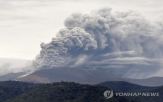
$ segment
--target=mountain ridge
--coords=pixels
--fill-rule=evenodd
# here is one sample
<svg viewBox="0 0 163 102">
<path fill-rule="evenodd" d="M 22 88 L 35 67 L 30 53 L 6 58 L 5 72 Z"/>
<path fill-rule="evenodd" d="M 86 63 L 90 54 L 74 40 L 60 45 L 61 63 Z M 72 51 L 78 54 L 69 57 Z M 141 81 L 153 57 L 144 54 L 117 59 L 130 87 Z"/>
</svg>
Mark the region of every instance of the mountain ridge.
<svg viewBox="0 0 163 102">
<path fill-rule="evenodd" d="M 21 81 L 34 82 L 42 83 L 44 82 L 38 80 L 42 80 L 48 83 L 49 82 L 58 82 L 62 81 L 75 82 L 83 84 L 96 84 L 107 81 L 124 81 L 135 84 L 143 86 L 159 86 L 163 85 L 163 77 L 158 77 L 160 78 L 155 77 L 144 79 L 131 79 L 120 77 L 119 77 L 108 72 L 107 72 L 100 70 L 94 69 L 96 70 L 85 69 L 79 68 L 75 68 L 64 67 L 60 68 L 43 69 L 39 70 L 38 70 L 24 77 L 18 78 L 17 80 Z M 32 77 L 34 76 L 35 78 Z"/>
</svg>

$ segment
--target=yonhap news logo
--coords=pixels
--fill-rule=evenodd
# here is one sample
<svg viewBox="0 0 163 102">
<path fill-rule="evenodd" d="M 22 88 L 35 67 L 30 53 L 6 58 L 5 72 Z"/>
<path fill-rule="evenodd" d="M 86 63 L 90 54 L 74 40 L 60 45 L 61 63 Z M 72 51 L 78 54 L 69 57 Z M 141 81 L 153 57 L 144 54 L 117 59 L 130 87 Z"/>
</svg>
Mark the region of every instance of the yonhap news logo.
<svg viewBox="0 0 163 102">
<path fill-rule="evenodd" d="M 104 97 L 107 99 L 109 99 L 113 97 L 114 95 L 120 97 L 118 96 L 122 97 L 120 96 L 124 96 L 127 97 L 125 96 L 133 97 L 131 96 L 135 97 L 133 96 L 139 97 L 137 96 L 148 97 L 158 97 L 159 96 L 159 92 L 115 92 L 112 90 L 106 90 L 104 93 Z"/>
<path fill-rule="evenodd" d="M 112 98 L 114 94 L 113 90 L 106 90 L 104 93 L 104 97 L 107 99 Z"/>
</svg>

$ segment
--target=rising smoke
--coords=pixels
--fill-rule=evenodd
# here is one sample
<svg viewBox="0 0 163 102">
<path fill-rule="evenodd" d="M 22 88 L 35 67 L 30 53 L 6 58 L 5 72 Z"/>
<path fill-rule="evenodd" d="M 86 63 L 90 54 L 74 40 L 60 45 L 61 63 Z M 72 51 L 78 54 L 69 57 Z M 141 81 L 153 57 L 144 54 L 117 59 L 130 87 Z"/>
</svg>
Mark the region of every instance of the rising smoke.
<svg viewBox="0 0 163 102">
<path fill-rule="evenodd" d="M 60 30 L 57 35 L 57 37 L 53 38 L 51 42 L 46 44 L 42 43 L 41 46 L 42 50 L 41 50 L 39 55 L 38 55 L 33 63 L 33 66 L 38 69 L 41 68 L 52 68 L 60 66 L 69 66 L 74 67 L 79 66 L 83 68 L 92 69 L 96 68 L 109 71 L 115 73 L 119 75 L 124 76 L 134 77 L 139 75 L 139 77 L 148 77 L 161 70 L 163 54 L 163 37 L 162 33 L 163 29 L 163 23 L 161 19 L 155 23 L 151 23 L 147 20 L 140 14 L 134 11 L 120 12 L 116 12 L 112 13 L 112 8 L 107 7 L 92 11 L 90 14 L 73 14 L 65 20 L 64 25 L 65 23 L 65 28 Z"/>
<path fill-rule="evenodd" d="M 7 74 L 11 73 L 15 73 L 26 72 L 31 71 L 32 61 L 24 60 L 20 60 L 12 59 L 8 61 L 10 62 L 5 62 L 4 60 L 6 59 L 0 58 L 0 63 L 1 61 L 2 65 L 0 65 L 0 71 L 1 69 L 0 73 L 0 77 Z"/>
</svg>

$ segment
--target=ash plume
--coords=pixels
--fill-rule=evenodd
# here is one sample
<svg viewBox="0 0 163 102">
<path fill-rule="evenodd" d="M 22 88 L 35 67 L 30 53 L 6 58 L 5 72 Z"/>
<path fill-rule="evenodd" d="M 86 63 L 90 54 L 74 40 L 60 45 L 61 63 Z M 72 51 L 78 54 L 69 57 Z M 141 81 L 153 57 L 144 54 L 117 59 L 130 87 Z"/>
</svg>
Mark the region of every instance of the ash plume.
<svg viewBox="0 0 163 102">
<path fill-rule="evenodd" d="M 60 30 L 55 38 L 53 38 L 51 42 L 47 43 L 48 44 L 42 43 L 41 45 L 42 51 L 41 49 L 40 53 L 33 62 L 33 66 L 38 69 L 41 68 L 51 68 L 61 66 L 68 66 L 72 67 L 79 66 L 83 68 L 92 69 L 100 69 L 109 71 L 115 73 L 117 73 L 122 76 L 127 76 L 132 77 L 139 76 L 140 78 L 144 77 L 148 77 L 153 75 L 162 69 L 163 47 L 163 33 L 162 35 L 163 28 L 163 24 L 161 19 L 157 23 L 152 23 L 145 19 L 145 17 L 138 13 L 134 11 L 120 12 L 112 12 L 112 9 L 108 7 L 105 7 L 98 10 L 93 11 L 89 14 L 73 14 L 64 21 L 65 28 Z M 146 74 L 146 69 L 148 71 Z"/>
</svg>

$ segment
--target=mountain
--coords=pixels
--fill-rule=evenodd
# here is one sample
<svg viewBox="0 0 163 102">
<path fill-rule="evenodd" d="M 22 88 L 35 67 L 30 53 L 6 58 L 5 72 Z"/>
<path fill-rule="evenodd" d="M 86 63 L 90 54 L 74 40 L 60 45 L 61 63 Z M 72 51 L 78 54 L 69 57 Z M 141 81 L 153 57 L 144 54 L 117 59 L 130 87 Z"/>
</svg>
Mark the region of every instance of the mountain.
<svg viewBox="0 0 163 102">
<path fill-rule="evenodd" d="M 130 99 L 128 99 L 124 97 L 120 97 L 114 96 L 110 99 L 105 99 L 103 95 L 103 93 L 107 90 L 109 90 L 109 88 L 101 86 L 85 85 L 80 84 L 71 82 L 58 82 L 60 83 L 56 83 L 44 84 L 36 86 L 34 89 L 24 93 L 14 98 L 10 99 L 4 102 L 137 102 Z"/>
<path fill-rule="evenodd" d="M 152 78 L 140 79 L 132 79 L 124 78 L 124 82 L 125 81 L 135 84 L 143 86 L 162 86 L 163 84 L 163 77 L 150 77 Z"/>
<path fill-rule="evenodd" d="M 114 90 L 114 91 L 121 92 L 143 92 L 148 91 L 154 89 L 158 88 L 157 87 L 153 87 L 143 86 L 138 85 L 123 81 L 106 81 L 108 82 L 104 82 L 97 84 L 100 85 L 105 86 L 110 88 Z"/>
<path fill-rule="evenodd" d="M 125 82 L 119 82 L 121 81 L 115 82 L 107 82 L 101 83 L 97 85 L 86 85 L 77 83 L 69 82 L 60 82 L 45 84 L 37 84 L 24 82 L 14 81 L 2 81 L 4 82 L 0 82 L 0 102 L 162 102 L 163 100 L 163 86 L 159 87 L 149 87 L 141 86 Z M 103 94 L 106 90 L 110 90 L 110 89 L 114 90 L 116 92 L 151 92 L 155 93 L 155 92 L 159 93 L 159 97 L 133 97 L 119 97 L 114 95 L 113 98 L 109 99 L 105 99 L 103 95 Z M 133 100 L 137 100 L 138 101 L 133 101 Z"/>
<path fill-rule="evenodd" d="M 75 82 L 83 84 L 96 84 L 107 81 L 123 81 L 139 85 L 144 86 L 159 86 L 163 85 L 163 77 L 156 77 L 144 79 L 130 79 L 117 76 L 112 74 L 108 72 L 106 72 L 102 70 L 96 70 L 98 69 L 91 70 L 79 68 L 64 67 L 60 67 L 58 68 L 53 68 L 49 69 L 45 68 L 38 70 L 26 76 L 22 77 L 16 80 L 29 82 L 42 83 L 58 82 L 62 81 Z"/>
<path fill-rule="evenodd" d="M 22 81 L 33 82 L 43 83 L 54 82 L 66 81 L 71 82 L 75 82 L 83 84 L 96 84 L 100 82 L 109 81 L 117 81 L 122 80 L 122 79 L 116 76 L 109 73 L 109 74 L 106 72 L 99 70 L 90 70 L 79 68 L 75 68 L 64 67 L 60 68 L 44 69 L 43 69 L 36 71 L 31 74 L 24 77 L 22 77 L 16 80 Z"/>
</svg>

